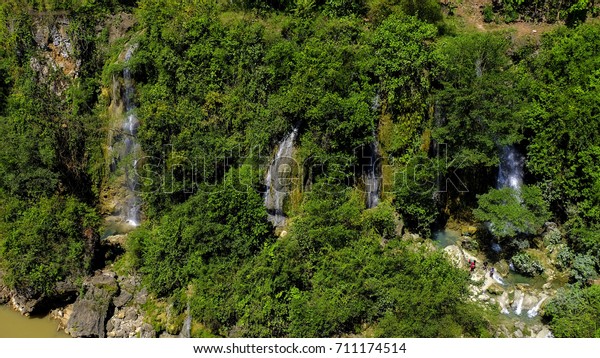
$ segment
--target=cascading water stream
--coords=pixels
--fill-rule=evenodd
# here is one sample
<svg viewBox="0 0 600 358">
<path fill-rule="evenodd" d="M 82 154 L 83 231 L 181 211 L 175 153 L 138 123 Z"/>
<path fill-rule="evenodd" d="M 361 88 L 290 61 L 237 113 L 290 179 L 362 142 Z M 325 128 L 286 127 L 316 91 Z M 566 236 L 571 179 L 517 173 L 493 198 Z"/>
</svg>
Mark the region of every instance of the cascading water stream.
<svg viewBox="0 0 600 358">
<path fill-rule="evenodd" d="M 365 181 L 365 185 L 367 193 L 367 203 L 366 201 L 367 208 L 372 208 L 376 207 L 379 203 L 380 199 L 380 186 L 381 188 L 380 175 L 378 165 L 379 152 L 377 138 L 375 132 L 373 135 L 375 139 L 370 145 L 370 149 L 369 164 L 367 168 Z"/>
<path fill-rule="evenodd" d="M 122 117 L 118 126 L 113 129 L 112 142 L 109 148 L 112 158 L 110 169 L 118 180 L 113 188 L 115 201 L 114 217 L 116 223 L 124 224 L 125 228 L 118 229 L 117 232 L 124 231 L 129 231 L 131 227 L 136 227 L 140 224 L 141 216 L 140 212 L 141 200 L 138 194 L 139 186 L 139 180 L 137 172 L 137 167 L 142 149 L 137 141 L 137 131 L 139 126 L 134 99 L 135 91 L 131 71 L 128 64 L 132 57 L 137 45 L 131 45 L 127 50 L 124 57 L 125 67 L 122 74 L 123 84 L 121 88 L 118 81 L 114 79 L 113 93 L 119 97 L 119 89 L 122 88 L 120 96 L 123 110 L 114 112 Z"/>
<path fill-rule="evenodd" d="M 191 324 L 192 320 L 189 301 L 188 300 L 186 312 L 186 317 L 183 323 L 183 325 L 181 331 L 179 335 L 180 338 L 191 338 Z"/>
<path fill-rule="evenodd" d="M 123 129 L 125 144 L 125 166 L 124 164 L 126 182 L 128 194 L 123 210 L 124 219 L 126 223 L 132 226 L 138 226 L 140 222 L 140 211 L 141 201 L 137 193 L 138 185 L 138 177 L 136 167 L 138 162 L 140 149 L 136 136 L 139 122 L 135 113 L 135 105 L 133 101 L 134 93 L 134 85 L 131 76 L 130 67 L 125 67 L 123 71 L 123 75 L 125 90 L 123 100 L 126 119 L 123 124 L 122 131 Z M 127 51 L 125 57 L 126 64 L 130 60 L 137 46 L 131 46 Z"/>
<path fill-rule="evenodd" d="M 285 217 L 283 209 L 284 204 L 284 200 L 290 189 L 289 184 L 289 177 L 292 173 L 292 169 L 294 168 L 292 155 L 293 153 L 293 145 L 299 129 L 295 127 L 290 134 L 287 135 L 279 145 L 276 155 L 268 169 L 265 181 L 267 188 L 264 199 L 264 204 L 268 213 L 268 220 L 275 226 L 280 227 L 285 224 Z"/>
<path fill-rule="evenodd" d="M 542 304 L 547 298 L 548 297 L 542 297 L 538 303 L 532 308 L 527 312 L 528 317 L 532 318 L 537 316 L 540 308 Z"/>
<path fill-rule="evenodd" d="M 379 157 L 380 159 L 379 146 L 376 130 L 373 130 L 372 137 L 373 135 L 373 141 L 369 146 L 368 158 L 369 160 L 365 173 L 365 187 L 367 195 L 366 204 L 367 208 L 374 208 L 379 204 L 381 187 L 381 174 L 379 166 Z M 381 109 L 381 100 L 379 94 L 377 94 L 372 98 L 371 109 L 372 111 L 377 112 Z"/>
<path fill-rule="evenodd" d="M 501 148 L 500 155 L 500 163 L 497 181 L 497 188 L 499 189 L 509 187 L 513 189 L 519 194 L 523 180 L 523 174 L 524 158 L 514 146 L 506 145 Z"/>
<path fill-rule="evenodd" d="M 520 315 L 521 315 L 523 302 L 524 301 L 524 297 L 522 294 L 518 301 L 516 305 L 515 312 L 515 314 Z"/>
</svg>

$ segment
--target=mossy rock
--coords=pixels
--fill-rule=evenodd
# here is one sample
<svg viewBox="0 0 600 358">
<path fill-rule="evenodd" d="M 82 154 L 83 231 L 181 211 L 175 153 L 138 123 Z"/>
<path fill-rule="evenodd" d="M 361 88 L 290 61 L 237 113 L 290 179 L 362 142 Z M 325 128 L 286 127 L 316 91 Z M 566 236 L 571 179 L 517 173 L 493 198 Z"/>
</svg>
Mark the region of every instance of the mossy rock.
<svg viewBox="0 0 600 358">
<path fill-rule="evenodd" d="M 503 287 L 496 283 L 491 284 L 486 290 L 489 294 L 496 295 L 500 295 L 504 293 L 505 291 Z"/>
</svg>

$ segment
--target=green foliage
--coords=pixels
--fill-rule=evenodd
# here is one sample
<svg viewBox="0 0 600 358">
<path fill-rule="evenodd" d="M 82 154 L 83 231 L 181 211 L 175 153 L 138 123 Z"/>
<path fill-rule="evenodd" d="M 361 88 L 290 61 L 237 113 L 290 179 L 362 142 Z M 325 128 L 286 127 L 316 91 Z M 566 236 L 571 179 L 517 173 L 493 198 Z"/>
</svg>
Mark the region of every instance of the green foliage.
<svg viewBox="0 0 600 358">
<path fill-rule="evenodd" d="M 598 68 L 600 56 L 600 27 L 591 25 L 583 25 L 573 30 L 562 28 L 544 37 L 541 52 L 528 63 L 532 78 L 528 79 L 530 88 L 530 102 L 525 113 L 528 131 L 532 134 L 527 148 L 528 168 L 540 181 L 546 181 L 554 199 L 552 206 L 564 214 L 571 204 L 576 205 L 578 214 L 588 225 L 597 222 L 600 218 L 598 190 L 600 183 L 596 169 L 599 163 L 600 144 L 597 139 L 600 132 L 598 117 L 600 102 L 598 74 L 588 68 Z"/>
<path fill-rule="evenodd" d="M 569 248 L 565 246 L 566 247 L 561 247 L 558 252 L 556 258 L 556 264 L 559 269 L 563 270 L 567 269 L 572 265 L 574 256 L 572 252 Z"/>
<path fill-rule="evenodd" d="M 422 156 L 415 156 L 407 165 L 405 171 L 398 173 L 395 179 L 394 188 L 395 197 L 394 204 L 395 208 L 401 215 L 407 226 L 413 230 L 421 233 L 426 236 L 429 234 L 430 227 L 436 219 L 438 212 L 434 198 L 435 191 L 438 190 L 436 183 L 438 168 L 435 162 Z"/>
<path fill-rule="evenodd" d="M 598 274 L 596 268 L 598 262 L 596 257 L 589 255 L 575 255 L 572 264 L 571 273 L 571 277 L 577 282 L 586 283 L 592 279 L 597 278 Z"/>
<path fill-rule="evenodd" d="M 527 20 L 553 22 L 563 20 L 568 24 L 574 25 L 584 21 L 589 14 L 595 15 L 597 12 L 594 1 L 586 0 L 505 0 L 501 1 L 495 0 L 494 3 L 501 8 L 507 22 L 511 22 L 520 18 Z"/>
<path fill-rule="evenodd" d="M 539 275 L 544 271 L 544 269 L 540 262 L 534 258 L 530 255 L 526 253 L 521 252 L 513 256 L 511 259 L 512 262 L 516 271 L 526 276 L 530 276 L 531 277 Z"/>
<path fill-rule="evenodd" d="M 399 220 L 396 216 L 396 213 L 393 206 L 388 201 L 381 202 L 374 208 L 364 211 L 362 216 L 363 228 L 366 231 L 373 230 L 376 234 L 384 239 L 390 239 L 396 236 L 396 228 Z"/>
<path fill-rule="evenodd" d="M 493 22 L 495 18 L 495 15 L 493 11 L 493 7 L 489 4 L 484 6 L 483 12 L 484 22 L 489 23 Z"/>
<path fill-rule="evenodd" d="M 201 191 L 163 216 L 157 226 L 137 234 L 141 239 L 141 272 L 145 274 L 150 288 L 161 295 L 167 295 L 179 288 L 185 288 L 193 278 L 199 277 L 203 265 L 215 260 L 227 259 L 233 262 L 254 255 L 270 238 L 270 225 L 266 219 L 266 213 L 260 197 L 252 187 L 237 187 L 234 180 L 237 173 L 232 171 L 223 183 L 214 187 L 202 186 Z"/>
<path fill-rule="evenodd" d="M 68 280 L 72 282 L 90 272 L 97 238 L 99 219 L 93 209 L 73 198 L 50 197 L 52 198 L 40 198 L 38 202 L 29 208 L 16 213 L 3 212 L 4 216 L 8 214 L 14 218 L 9 222 L 3 222 L 3 232 L 6 236 L 0 242 L 0 264 L 5 273 L 4 280 L 6 284 L 27 297 L 33 298 L 42 295 L 51 295 L 54 291 L 56 282 Z"/>
<path fill-rule="evenodd" d="M 508 145 L 522 141 L 524 123 L 519 115 L 522 105 L 522 100 L 520 96 L 518 79 L 522 77 L 516 68 L 510 66 L 511 62 L 507 54 L 510 45 L 509 38 L 499 32 L 489 34 L 471 34 L 442 40 L 437 44 L 435 53 L 437 77 L 444 87 L 436 93 L 436 110 L 439 112 L 433 138 L 440 143 L 447 145 L 449 159 L 452 169 L 471 169 L 473 173 L 482 172 L 498 164 L 498 145 Z M 463 176 L 468 187 L 473 188 L 478 186 L 470 178 L 470 171 Z"/>
<path fill-rule="evenodd" d="M 523 186 L 519 192 L 509 187 L 498 189 L 492 189 L 486 194 L 478 195 L 478 208 L 473 211 L 474 216 L 479 220 L 483 222 L 488 222 L 490 231 L 498 238 L 503 239 L 520 235 L 534 235 L 550 217 L 550 213 L 547 208 L 547 204 L 543 200 L 540 189 L 534 186 Z"/>
<path fill-rule="evenodd" d="M 576 338 L 583 337 L 594 338 L 592 337 L 600 338 L 600 336 L 597 328 L 600 323 L 600 286 L 596 285 L 586 288 L 582 288 L 575 286 L 566 289 L 562 289 L 552 298 L 544 309 L 544 317 L 550 320 L 550 326 L 555 337 L 560 338 Z"/>
</svg>

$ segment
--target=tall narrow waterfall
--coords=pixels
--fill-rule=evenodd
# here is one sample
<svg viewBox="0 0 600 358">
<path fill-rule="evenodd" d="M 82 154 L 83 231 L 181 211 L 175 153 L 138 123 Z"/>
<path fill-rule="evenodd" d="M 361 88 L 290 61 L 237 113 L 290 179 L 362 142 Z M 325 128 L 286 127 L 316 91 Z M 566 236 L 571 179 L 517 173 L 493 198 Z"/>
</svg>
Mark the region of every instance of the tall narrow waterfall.
<svg viewBox="0 0 600 358">
<path fill-rule="evenodd" d="M 114 214 L 118 217 L 120 222 L 133 227 L 138 226 L 140 222 L 140 212 L 141 200 L 138 194 L 139 184 L 137 171 L 136 169 L 140 156 L 141 149 L 136 137 L 139 123 L 134 102 L 134 83 L 130 69 L 127 65 L 131 58 L 137 46 L 133 45 L 128 48 L 124 58 L 126 66 L 123 71 L 123 89 L 120 94 L 123 109 L 119 126 L 113 130 L 113 144 L 110 149 L 113 151 L 111 169 L 119 180 L 115 189 L 119 191 L 116 197 L 115 210 Z"/>
<path fill-rule="evenodd" d="M 366 203 L 367 208 L 375 208 L 379 203 L 380 199 L 381 181 L 380 182 L 381 174 L 379 163 L 380 155 L 379 148 L 379 144 L 376 129 L 373 129 L 373 141 L 369 146 L 369 152 L 364 154 L 368 154 L 369 161 L 365 175 L 365 189 L 367 194 Z M 381 99 L 379 94 L 377 94 L 372 98 L 371 110 L 377 113 L 381 110 Z M 378 127 L 376 123 L 375 128 Z"/>
<path fill-rule="evenodd" d="M 126 119 L 123 123 L 123 129 L 125 141 L 125 172 L 126 182 L 128 194 L 123 213 L 125 222 L 133 226 L 138 226 L 140 222 L 140 211 L 141 201 L 137 192 L 138 188 L 138 177 L 136 168 L 139 158 L 140 148 L 136 137 L 139 124 L 135 111 L 135 105 L 133 101 L 134 93 L 134 87 L 129 67 L 125 67 L 123 74 L 125 90 L 123 100 Z M 129 62 L 136 47 L 131 46 L 127 51 L 124 61 Z"/>
<path fill-rule="evenodd" d="M 297 135 L 298 129 L 296 126 L 283 140 L 279 145 L 278 150 L 274 159 L 269 166 L 265 180 L 267 188 L 264 199 L 265 206 L 268 213 L 268 219 L 274 225 L 279 227 L 284 225 L 285 221 L 285 217 L 283 209 L 285 198 L 290 189 L 290 176 L 294 167 L 292 158 L 294 141 Z"/>
<path fill-rule="evenodd" d="M 501 148 L 500 159 L 499 174 L 498 172 L 497 187 L 499 188 L 510 187 L 519 193 L 523 180 L 523 172 L 524 158 L 515 147 L 506 145 Z"/>
<path fill-rule="evenodd" d="M 377 140 L 376 133 L 374 133 L 374 141 L 370 145 L 370 150 L 369 163 L 367 168 L 365 182 L 365 186 L 367 194 L 367 203 L 366 201 L 367 208 L 371 208 L 375 207 L 379 204 L 380 198 L 380 191 L 381 187 L 380 176 L 380 172 L 378 163 L 379 155 L 378 141 Z"/>
</svg>

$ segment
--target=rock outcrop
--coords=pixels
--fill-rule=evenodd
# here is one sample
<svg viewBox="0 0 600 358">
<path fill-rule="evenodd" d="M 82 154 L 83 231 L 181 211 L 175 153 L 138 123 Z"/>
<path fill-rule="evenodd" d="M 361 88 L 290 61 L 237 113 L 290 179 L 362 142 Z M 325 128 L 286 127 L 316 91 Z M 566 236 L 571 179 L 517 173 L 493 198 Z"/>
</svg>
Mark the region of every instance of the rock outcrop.
<svg viewBox="0 0 600 358">
<path fill-rule="evenodd" d="M 44 16 L 34 17 L 33 32 L 35 42 L 40 52 L 30 58 L 30 66 L 37 76 L 39 83 L 47 85 L 56 94 L 60 96 L 69 85 L 71 79 L 78 77 L 81 64 L 81 60 L 76 58 L 73 42 L 68 32 L 70 21 L 68 17 L 64 15 L 59 15 L 55 16 Z M 57 72 L 62 76 L 53 76 Z"/>
<path fill-rule="evenodd" d="M 107 272 L 100 272 L 86 281 L 84 284 L 85 293 L 79 297 L 73 306 L 73 310 L 68 321 L 66 332 L 75 337 L 97 337 L 104 338 L 106 335 L 105 324 L 109 316 L 109 311 L 112 306 L 112 299 L 118 292 L 118 286 L 114 274 Z"/>
<path fill-rule="evenodd" d="M 148 295 L 146 289 L 141 289 L 141 283 L 138 277 L 133 276 L 119 277 L 118 282 L 120 289 L 119 295 L 113 298 L 113 302 L 115 309 L 114 314 L 108 321 L 106 327 L 108 338 L 131 338 L 135 337 L 144 338 L 152 338 L 156 336 L 156 333 L 151 325 L 144 322 L 144 318 L 141 307 L 146 301 Z"/>
</svg>

